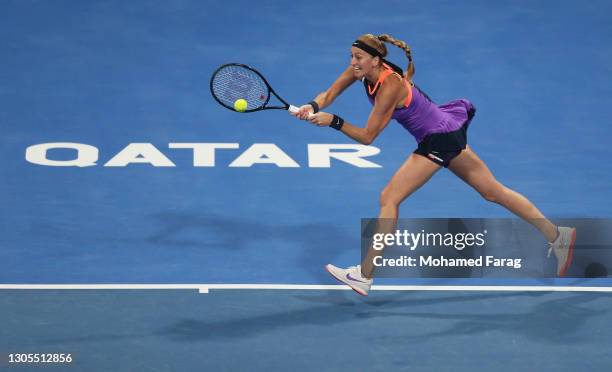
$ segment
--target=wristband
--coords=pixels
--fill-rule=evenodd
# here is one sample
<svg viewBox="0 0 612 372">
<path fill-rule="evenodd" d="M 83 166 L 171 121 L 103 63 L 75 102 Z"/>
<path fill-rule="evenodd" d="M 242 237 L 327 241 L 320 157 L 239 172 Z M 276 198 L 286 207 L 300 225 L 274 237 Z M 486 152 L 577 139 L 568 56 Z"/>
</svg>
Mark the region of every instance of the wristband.
<svg viewBox="0 0 612 372">
<path fill-rule="evenodd" d="M 344 119 L 336 115 L 333 115 L 333 118 L 329 126 L 332 128 L 337 130 L 341 130 L 341 129 L 344 124 Z"/>
<path fill-rule="evenodd" d="M 313 113 L 316 113 L 320 111 L 320 108 L 316 101 L 312 100 L 314 101 L 309 102 L 308 104 L 312 106 L 313 108 Z"/>
</svg>

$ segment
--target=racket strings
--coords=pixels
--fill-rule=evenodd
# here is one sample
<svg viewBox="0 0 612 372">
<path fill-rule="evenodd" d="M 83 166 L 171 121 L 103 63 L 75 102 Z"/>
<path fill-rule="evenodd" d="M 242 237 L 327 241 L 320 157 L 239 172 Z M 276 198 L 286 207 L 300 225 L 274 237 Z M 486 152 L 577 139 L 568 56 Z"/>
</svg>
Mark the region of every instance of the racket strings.
<svg viewBox="0 0 612 372">
<path fill-rule="evenodd" d="M 269 92 L 267 86 L 260 76 L 248 69 L 238 66 L 226 66 L 217 72 L 212 82 L 212 90 L 214 95 L 224 104 L 232 108 L 235 101 L 239 99 L 244 99 L 248 102 L 247 110 L 252 110 L 262 107 L 267 101 Z"/>
</svg>

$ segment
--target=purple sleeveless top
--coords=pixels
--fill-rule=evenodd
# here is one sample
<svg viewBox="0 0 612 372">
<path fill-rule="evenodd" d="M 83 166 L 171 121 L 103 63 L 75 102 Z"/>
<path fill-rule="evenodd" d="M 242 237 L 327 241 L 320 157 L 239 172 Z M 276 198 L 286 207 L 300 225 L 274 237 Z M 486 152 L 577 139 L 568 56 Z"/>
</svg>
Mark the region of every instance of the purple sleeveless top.
<svg viewBox="0 0 612 372">
<path fill-rule="evenodd" d="M 421 91 L 418 87 L 411 85 L 412 93 L 412 99 L 408 107 L 404 107 L 394 110 L 392 117 L 413 135 L 419 144 L 427 135 L 434 133 L 447 133 L 457 130 L 468 122 L 468 111 L 475 109 L 471 102 L 465 99 L 454 100 L 439 106 L 432 102 L 426 94 Z M 363 80 L 366 87 L 366 93 L 371 104 L 374 105 L 376 92 L 372 95 L 368 94 L 367 82 Z"/>
</svg>

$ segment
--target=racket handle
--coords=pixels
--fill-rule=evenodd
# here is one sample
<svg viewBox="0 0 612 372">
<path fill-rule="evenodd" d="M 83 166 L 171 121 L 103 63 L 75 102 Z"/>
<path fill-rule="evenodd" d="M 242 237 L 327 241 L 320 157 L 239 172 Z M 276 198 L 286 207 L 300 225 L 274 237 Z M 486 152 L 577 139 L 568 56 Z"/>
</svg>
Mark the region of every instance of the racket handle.
<svg viewBox="0 0 612 372">
<path fill-rule="evenodd" d="M 291 105 L 289 105 L 288 111 L 292 112 L 290 113 L 295 113 L 299 112 L 299 108 L 295 106 Z M 310 113 L 309 112 L 308 118 L 310 118 L 314 115 Z"/>
</svg>

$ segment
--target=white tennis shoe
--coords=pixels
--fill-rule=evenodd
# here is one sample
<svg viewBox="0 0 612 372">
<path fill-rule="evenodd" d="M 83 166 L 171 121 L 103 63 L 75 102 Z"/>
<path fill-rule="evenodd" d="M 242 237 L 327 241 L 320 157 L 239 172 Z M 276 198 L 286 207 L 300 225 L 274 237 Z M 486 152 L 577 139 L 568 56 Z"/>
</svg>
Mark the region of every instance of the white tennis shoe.
<svg viewBox="0 0 612 372">
<path fill-rule="evenodd" d="M 363 277 L 361 271 L 360 265 L 348 267 L 347 269 L 342 269 L 330 264 L 326 265 L 326 270 L 334 277 L 338 280 L 348 285 L 355 291 L 361 295 L 367 296 L 372 284 L 373 279 L 368 279 Z"/>
<path fill-rule="evenodd" d="M 576 229 L 568 227 L 558 227 L 559 235 L 555 241 L 549 244 L 548 256 L 549 258 L 553 251 L 558 261 L 557 274 L 559 277 L 563 277 L 566 273 L 572 262 L 574 246 L 576 238 Z"/>
</svg>

